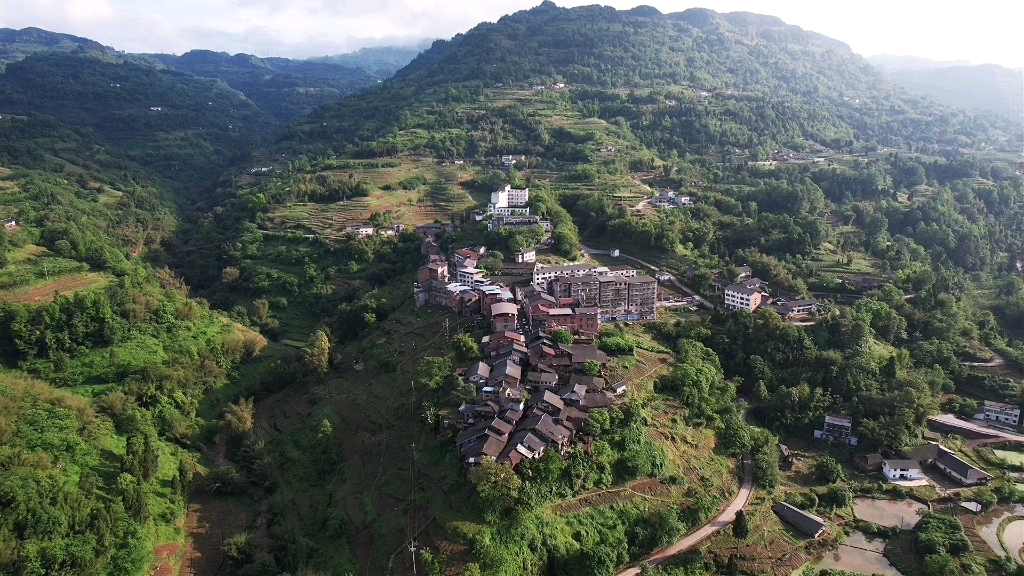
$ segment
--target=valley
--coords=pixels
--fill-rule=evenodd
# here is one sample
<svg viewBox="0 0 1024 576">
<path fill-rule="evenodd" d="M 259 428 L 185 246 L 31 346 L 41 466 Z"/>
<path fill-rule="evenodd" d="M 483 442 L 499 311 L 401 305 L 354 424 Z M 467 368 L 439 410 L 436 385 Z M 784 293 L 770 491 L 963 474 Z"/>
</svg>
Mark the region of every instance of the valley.
<svg viewBox="0 0 1024 576">
<path fill-rule="evenodd" d="M 546 2 L 417 51 L 382 50 L 303 61 L 196 50 L 182 55 L 124 53 L 84 39 L 27 29 L 0 35 L 0 378 L 0 574 L 270 576 L 382 574 L 485 575 L 846 576 L 859 570 L 911 576 L 1020 574 L 1021 446 L 1015 433 L 1024 396 L 1024 187 L 1021 124 L 1006 116 L 942 104 L 894 84 L 841 42 L 757 14 L 559 6 Z"/>
</svg>

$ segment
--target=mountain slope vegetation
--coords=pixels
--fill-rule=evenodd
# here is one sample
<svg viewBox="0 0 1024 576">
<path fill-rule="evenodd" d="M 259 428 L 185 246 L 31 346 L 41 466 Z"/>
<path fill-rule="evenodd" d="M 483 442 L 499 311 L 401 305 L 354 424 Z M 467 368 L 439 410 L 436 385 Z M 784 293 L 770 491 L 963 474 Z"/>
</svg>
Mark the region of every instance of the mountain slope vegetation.
<svg viewBox="0 0 1024 576">
<path fill-rule="evenodd" d="M 194 50 L 179 56 L 161 54 L 151 55 L 154 59 L 172 68 L 190 73 L 200 77 L 221 79 L 280 122 L 287 122 L 304 115 L 316 108 L 377 83 L 379 78 L 361 68 L 330 63 L 274 58 L 259 58 L 246 54 L 232 55 L 201 50 Z"/>
<path fill-rule="evenodd" d="M 857 133 L 857 140 L 893 147 L 907 147 L 911 141 L 946 149 L 988 145 L 1011 148 L 1021 135 L 1008 120 L 993 115 L 981 117 L 942 106 L 897 87 L 844 44 L 781 22 L 776 18 L 744 13 L 722 14 L 699 8 L 665 16 L 652 9 L 621 11 L 597 6 L 563 9 L 547 1 L 536 8 L 507 16 L 494 23 L 485 23 L 448 41 L 437 41 L 387 83 L 324 108 L 291 129 L 287 137 L 297 143 L 316 142 L 338 151 L 356 141 L 374 140 L 407 128 L 439 103 L 471 102 L 479 98 L 482 90 L 499 85 L 545 85 L 560 83 L 610 92 L 606 98 L 622 98 L 616 91 L 673 87 L 686 88 L 697 104 L 713 94 L 736 103 L 737 113 L 725 121 L 760 130 L 751 120 L 763 118 L 765 108 L 785 108 L 785 114 L 768 121 L 773 125 L 804 133 L 800 123 L 831 124 Z M 721 116 L 714 107 L 702 109 L 685 106 L 684 115 L 715 125 Z M 460 121 L 457 117 L 420 125 L 443 128 Z"/>
<path fill-rule="evenodd" d="M 175 70 L 159 70 L 152 66 L 128 61 L 109 61 L 87 55 L 46 53 L 31 56 L 10 65 L 0 77 L 0 110 L 7 114 L 24 115 L 39 114 L 51 116 L 73 126 L 91 130 L 105 141 L 118 147 L 125 158 L 144 166 L 170 181 L 186 187 L 210 185 L 231 164 L 245 157 L 252 148 L 267 141 L 273 120 L 249 100 L 219 80 L 203 79 Z"/>
<path fill-rule="evenodd" d="M 652 9 L 559 8 L 547 2 L 434 45 L 391 79 L 311 112 L 268 148 L 252 128 L 276 123 L 224 83 L 149 65 L 71 54 L 35 55 L 8 66 L 16 75 L 0 84 L 21 112 L 0 118 L 0 216 L 22 222 L 0 237 L 0 357 L 0 408 L 17 420 L 13 434 L 0 419 L 0 470 L 51 482 L 55 494 L 82 503 L 69 514 L 45 505 L 31 481 L 5 487 L 24 514 L 0 517 L 0 573 L 46 562 L 45 571 L 138 575 L 152 572 L 150 545 L 185 541 L 181 520 L 187 498 L 201 506 L 219 535 L 196 535 L 198 573 L 233 576 L 324 573 L 608 576 L 706 521 L 736 490 L 742 460 L 751 458 L 758 492 L 749 518 L 757 541 L 724 535 L 656 574 L 791 573 L 836 539 L 796 541 L 767 509 L 783 498 L 843 526 L 853 494 L 877 491 L 875 476 L 843 477 L 854 448 L 815 444 L 799 454 L 830 477 L 779 470 L 779 437 L 810 438 L 828 413 L 854 417 L 863 450 L 891 456 L 920 443 L 926 418 L 943 408 L 973 414 L 977 398 L 1024 404 L 1024 279 L 1024 196 L 1019 131 L 999 116 L 946 107 L 894 85 L 839 42 L 761 16 L 696 10 L 664 15 Z M 486 318 L 413 302 L 413 286 L 428 251 L 413 225 L 451 222 L 435 239 L 442 250 L 488 245 L 481 267 L 505 268 L 500 255 L 535 246 L 542 263 L 623 263 L 583 249 L 617 248 L 645 273 L 667 272 L 710 299 L 748 267 L 774 299 L 822 301 L 819 312 L 788 318 L 767 305 L 753 313 L 660 306 L 657 322 L 607 324 L 595 339 L 612 356 L 602 376 L 629 384 L 620 404 L 592 411 L 577 443 L 511 469 L 489 462 L 468 473 L 455 446 L 464 408 L 478 397 L 457 371 L 481 357 L 477 342 L 492 331 Z M 556 229 L 493 230 L 467 213 L 504 185 L 530 189 L 530 210 Z M 156 146 L 182 131 L 216 151 L 188 166 L 217 187 L 185 211 L 178 175 Z M 938 573 L 977 573 L 987 561 L 968 547 L 956 558 L 920 546 L 905 552 L 908 561 L 941 565 Z M 97 511 L 97 501 L 123 507 L 124 562 Z M 117 82 L 116 70 L 150 82 L 121 102 L 102 85 Z M 195 52 L 197 60 L 243 69 L 279 63 Z M 997 478 L 986 501 L 1024 502 L 1012 479 Z M 655 208 L 650 196 L 667 188 L 691 198 L 687 207 Z M 193 122 L 233 122 L 241 109 L 240 131 L 201 135 Z M 172 124 L 145 123 L 155 98 L 166 98 Z M 62 86 L 86 101 L 42 93 L 37 111 L 28 95 Z M 380 232 L 361 238 L 344 227 L 368 221 Z M 91 283 L 73 295 L 58 282 L 79 276 Z M 60 431 L 39 427 L 40 414 L 54 413 Z M 682 299 L 675 283 L 661 283 L 659 295 Z M 69 448 L 52 440 L 74 432 L 84 439 Z M 501 279 L 525 287 L 528 275 Z M 999 356 L 999 371 L 979 366 Z"/>
<path fill-rule="evenodd" d="M 37 28 L 28 28 L 17 30 L 6 28 L 0 28 L 0 73 L 2 73 L 6 64 L 18 61 L 29 55 L 44 52 L 62 52 L 87 51 L 102 52 L 110 50 L 99 43 L 85 38 L 51 32 Z"/>
<path fill-rule="evenodd" d="M 889 77 L 897 84 L 928 94 L 939 101 L 952 106 L 992 111 L 1014 121 L 1024 123 L 1024 72 L 1011 70 L 997 65 L 979 65 L 975 66 L 954 66 L 922 70 L 895 70 L 889 73 Z"/>
</svg>

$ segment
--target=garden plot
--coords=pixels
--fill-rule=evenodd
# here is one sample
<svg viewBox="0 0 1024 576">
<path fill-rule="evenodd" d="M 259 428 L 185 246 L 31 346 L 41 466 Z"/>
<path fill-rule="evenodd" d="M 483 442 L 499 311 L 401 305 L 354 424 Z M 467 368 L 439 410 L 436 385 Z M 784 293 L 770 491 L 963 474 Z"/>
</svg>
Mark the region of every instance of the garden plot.
<svg viewBox="0 0 1024 576">
<path fill-rule="evenodd" d="M 1003 530 L 1002 541 L 1005 545 L 1005 549 L 1009 553 L 1011 557 L 1020 562 L 1022 561 L 1020 552 L 1022 547 L 1024 547 L 1024 520 L 1015 520 L 1006 525 Z"/>
<path fill-rule="evenodd" d="M 912 529 L 920 519 L 920 513 L 927 511 L 927 506 L 912 500 L 901 501 L 881 500 L 869 498 L 856 498 L 853 502 L 853 506 L 856 517 L 882 526 L 899 527 L 904 530 Z"/>
<path fill-rule="evenodd" d="M 1016 505 L 1013 509 L 1003 512 L 985 524 L 978 523 L 976 529 L 979 535 L 991 549 L 1000 555 L 1004 554 L 1003 548 L 999 540 L 998 529 L 1003 520 L 1013 516 L 1024 516 L 1024 506 L 1020 505 Z"/>
<path fill-rule="evenodd" d="M 885 540 L 868 540 L 863 533 L 854 530 L 835 551 L 828 552 L 821 560 L 811 564 L 815 569 L 834 569 L 859 574 L 880 574 L 888 576 L 902 576 L 883 555 Z"/>
<path fill-rule="evenodd" d="M 998 457 L 1013 465 L 1019 465 L 1024 466 L 1024 453 L 1015 451 L 997 449 L 993 449 L 992 452 Z"/>
</svg>

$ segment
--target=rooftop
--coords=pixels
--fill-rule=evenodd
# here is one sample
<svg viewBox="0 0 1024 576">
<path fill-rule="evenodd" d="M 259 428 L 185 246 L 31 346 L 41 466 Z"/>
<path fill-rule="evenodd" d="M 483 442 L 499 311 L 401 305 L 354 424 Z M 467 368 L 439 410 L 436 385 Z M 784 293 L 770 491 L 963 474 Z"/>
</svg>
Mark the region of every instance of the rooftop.
<svg viewBox="0 0 1024 576">
<path fill-rule="evenodd" d="M 491 312 L 492 316 L 497 315 L 502 315 L 507 314 L 514 315 L 518 314 L 518 307 L 516 304 L 503 302 L 494 304 L 491 307 Z"/>
</svg>

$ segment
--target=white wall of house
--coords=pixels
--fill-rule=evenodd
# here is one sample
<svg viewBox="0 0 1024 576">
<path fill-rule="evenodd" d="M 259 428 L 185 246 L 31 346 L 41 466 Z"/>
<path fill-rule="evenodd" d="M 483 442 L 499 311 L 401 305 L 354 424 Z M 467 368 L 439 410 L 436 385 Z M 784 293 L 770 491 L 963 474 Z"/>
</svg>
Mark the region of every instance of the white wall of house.
<svg viewBox="0 0 1024 576">
<path fill-rule="evenodd" d="M 912 467 L 904 468 L 889 468 L 889 461 L 883 461 L 882 471 L 889 481 L 919 480 L 926 478 L 919 466 L 916 468 Z"/>
</svg>

